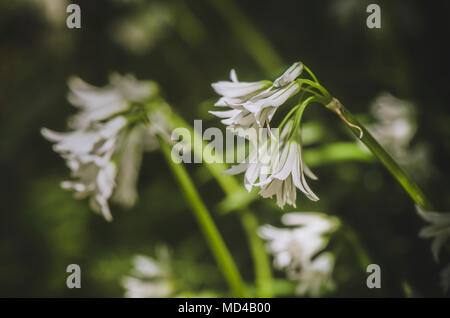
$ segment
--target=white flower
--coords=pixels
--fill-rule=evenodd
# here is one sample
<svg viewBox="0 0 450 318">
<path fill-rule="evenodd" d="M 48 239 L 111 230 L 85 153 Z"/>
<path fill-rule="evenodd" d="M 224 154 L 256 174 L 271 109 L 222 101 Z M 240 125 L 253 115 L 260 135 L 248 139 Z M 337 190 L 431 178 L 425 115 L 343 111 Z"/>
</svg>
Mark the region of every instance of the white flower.
<svg viewBox="0 0 450 318">
<path fill-rule="evenodd" d="M 291 228 L 279 228 L 269 225 L 262 226 L 259 230 L 259 234 L 263 239 L 267 240 L 267 248 L 268 252 L 274 255 L 274 264 L 276 268 L 285 270 L 289 279 L 299 282 L 298 294 L 303 294 L 308 293 L 315 296 L 318 290 L 318 286 L 322 286 L 326 281 L 329 286 L 334 262 L 329 253 L 325 253 L 319 254 L 325 247 L 329 241 L 323 235 L 336 230 L 338 224 L 337 220 L 321 213 L 292 212 L 284 215 L 282 218 L 282 223 Z"/>
<path fill-rule="evenodd" d="M 160 123 L 162 115 L 154 115 L 145 108 L 144 102 L 154 97 L 157 91 L 156 83 L 137 81 L 133 75 L 121 76 L 113 73 L 110 78 L 110 82 L 107 86 L 100 88 L 88 84 L 78 78 L 73 78 L 68 82 L 71 89 L 68 97 L 69 101 L 81 110 L 70 119 L 69 124 L 74 130 L 70 132 L 60 133 L 44 128 L 42 132 L 43 136 L 54 143 L 53 149 L 65 159 L 74 180 L 62 182 L 62 188 L 73 190 L 78 198 L 90 197 L 90 207 L 96 212 L 102 213 L 107 220 L 112 219 L 108 202 L 109 198 L 126 207 L 132 206 L 137 200 L 136 184 L 144 145 L 144 139 L 155 133 L 154 127 L 158 126 L 158 132 L 163 130 L 164 123 Z M 143 127 L 142 122 L 148 122 L 153 131 Z"/>
<path fill-rule="evenodd" d="M 416 127 L 413 114 L 413 105 L 403 100 L 397 98 L 388 93 L 382 93 L 372 102 L 371 109 L 372 114 L 378 121 L 371 126 L 371 129 L 376 137 L 387 147 L 392 151 L 398 152 L 407 148 L 416 131 Z"/>
<path fill-rule="evenodd" d="M 263 198 L 277 196 L 277 204 L 282 208 L 286 203 L 296 207 L 296 192 L 298 187 L 309 199 L 316 201 L 318 197 L 313 193 L 306 181 L 304 174 L 313 179 L 318 179 L 303 162 L 301 144 L 290 137 L 292 130 L 292 120 L 287 123 L 278 141 L 270 128 L 269 124 L 277 108 L 283 104 L 300 90 L 300 83 L 296 80 L 303 70 L 302 62 L 296 62 L 272 83 L 266 81 L 254 82 L 239 82 L 233 69 L 231 73 L 231 82 L 219 82 L 211 84 L 216 92 L 222 96 L 215 105 L 220 107 L 229 106 L 231 110 L 210 112 L 213 114 L 224 119 L 221 121 L 231 130 L 241 136 L 247 138 L 251 141 L 250 155 L 241 163 L 224 172 L 230 174 L 237 174 L 245 171 L 244 183 L 249 192 L 254 185 L 262 188 L 259 193 Z M 261 128 L 266 126 L 270 129 L 268 131 L 270 139 L 262 139 L 261 130 L 254 132 L 255 141 L 250 138 L 252 128 Z"/>
<path fill-rule="evenodd" d="M 260 138 L 255 142 L 250 145 L 251 148 L 249 156 L 240 163 L 231 167 L 231 168 L 222 172 L 224 174 L 229 174 L 233 175 L 245 172 L 244 183 L 246 189 L 250 192 L 253 186 L 257 185 L 257 180 L 264 181 L 266 180 L 266 176 L 268 172 L 270 160 L 275 157 L 278 152 L 278 143 L 276 139 L 270 137 L 264 139 Z"/>
<path fill-rule="evenodd" d="M 140 279 L 133 277 L 127 277 L 122 280 L 122 285 L 126 290 L 125 297 L 130 298 L 164 298 L 169 297 L 172 293 L 172 286 L 165 281 L 155 282 L 146 282 Z"/>
<path fill-rule="evenodd" d="M 286 203 L 292 206 L 296 207 L 296 188 L 303 192 L 310 200 L 315 201 L 320 200 L 311 190 L 306 181 L 304 174 L 306 174 L 315 181 L 317 178 L 309 169 L 303 161 L 301 147 L 299 143 L 295 141 L 287 141 L 284 146 L 279 160 L 272 161 L 271 172 L 270 176 L 266 178 L 266 180 L 262 182 L 261 187 L 260 195 L 265 198 L 276 195 L 278 207 L 279 205 L 282 209 Z"/>
<path fill-rule="evenodd" d="M 164 268 L 155 260 L 146 256 L 140 255 L 135 256 L 133 261 L 134 267 L 132 273 L 134 276 L 143 277 L 151 277 L 149 278 L 160 276 L 167 276 L 167 269 Z M 163 251 L 167 254 L 167 250 Z M 166 258 L 169 255 L 165 255 Z"/>
<path fill-rule="evenodd" d="M 149 134 L 147 129 L 142 126 L 137 126 L 128 132 L 122 149 L 117 171 L 116 186 L 112 198 L 113 201 L 118 203 L 127 208 L 132 207 L 136 202 L 138 198 L 138 195 L 136 187 L 144 149 L 144 140 L 155 140 L 154 136 Z"/>
<path fill-rule="evenodd" d="M 71 132 L 61 133 L 55 132 L 45 128 L 41 131 L 43 136 L 50 141 L 55 142 L 53 149 L 61 155 L 66 161 L 68 166 L 71 170 L 74 181 L 65 181 L 61 184 L 64 189 L 75 190 L 77 198 L 82 198 L 90 196 L 90 203 L 91 207 L 94 211 L 102 213 L 107 220 L 111 220 L 111 213 L 107 202 L 113 191 L 117 169 L 116 164 L 112 161 L 112 157 L 119 147 L 119 141 L 124 129 L 127 124 L 127 120 L 123 117 L 119 116 L 105 123 L 97 123 L 88 129 L 76 130 Z"/>
<path fill-rule="evenodd" d="M 265 81 L 251 82 L 239 82 L 235 71 L 233 68 L 230 73 L 231 82 L 229 81 L 222 81 L 211 84 L 213 88 L 219 95 L 223 95 L 215 104 L 215 106 L 224 107 L 230 107 L 230 110 L 222 111 L 210 111 L 211 114 L 223 119 L 221 122 L 226 125 L 231 129 L 247 128 L 255 125 L 256 120 L 254 114 L 247 110 L 243 105 L 254 96 L 261 92 L 270 85 L 270 82 Z"/>
<path fill-rule="evenodd" d="M 71 91 L 68 96 L 69 102 L 81 110 L 69 120 L 69 126 L 76 129 L 88 127 L 92 122 L 96 122 L 108 119 L 113 116 L 128 111 L 131 107 L 131 102 L 142 102 L 149 99 L 157 93 L 157 87 L 153 82 L 139 81 L 132 75 L 128 75 L 122 76 L 114 72 L 110 77 L 110 83 L 104 87 L 96 87 L 88 84 L 76 76 L 68 80 L 68 84 Z"/>
<path fill-rule="evenodd" d="M 431 249 L 434 258 L 437 262 L 439 259 L 439 253 L 441 249 L 450 237 L 450 213 L 442 213 L 427 211 L 424 210 L 417 205 L 416 204 L 416 209 L 419 215 L 426 221 L 430 223 L 430 225 L 425 227 L 419 232 L 419 236 L 423 238 L 434 238 Z"/>
<path fill-rule="evenodd" d="M 257 126 L 262 127 L 269 124 L 277 108 L 283 104 L 300 90 L 300 85 L 295 80 L 301 73 L 303 69 L 303 63 L 297 62 L 292 65 L 289 69 L 272 83 L 267 81 L 251 82 L 239 82 L 234 70 L 230 71 L 231 82 L 223 81 L 212 84 L 213 89 L 222 96 L 215 105 L 221 107 L 227 106 L 232 110 L 222 111 L 213 111 L 209 113 L 225 119 L 221 122 L 233 129 L 253 127 Z"/>
<path fill-rule="evenodd" d="M 126 289 L 125 297 L 134 298 L 155 298 L 168 297 L 173 295 L 175 289 L 170 280 L 170 268 L 169 251 L 164 247 L 158 250 L 158 254 L 156 259 L 141 255 L 135 256 L 133 262 L 133 268 L 130 276 L 125 276 L 122 280 L 121 284 Z"/>
<path fill-rule="evenodd" d="M 330 232 L 336 228 L 337 222 L 323 214 L 319 213 L 300 213 L 295 212 L 286 214 L 282 218 L 282 224 L 289 226 L 294 226 L 294 228 L 279 228 L 269 225 L 262 226 L 259 231 L 259 235 L 264 239 L 268 241 L 267 246 L 268 251 L 274 255 L 274 263 L 277 268 L 282 269 L 286 269 L 288 276 L 293 279 L 298 278 L 298 271 L 310 265 L 313 257 L 327 245 L 327 239 L 323 237 L 324 234 Z"/>
<path fill-rule="evenodd" d="M 411 147 L 411 142 L 416 134 L 417 128 L 417 121 L 415 115 L 415 108 L 413 104 L 409 102 L 395 97 L 388 93 L 381 93 L 372 103 L 371 108 L 371 112 L 376 121 L 368 128 L 380 142 L 407 171 L 417 178 L 422 179 L 426 178 L 434 173 L 432 165 L 430 163 L 428 146 L 424 143 L 417 142 Z"/>
<path fill-rule="evenodd" d="M 326 291 L 330 291 L 334 289 L 335 285 L 333 280 L 332 275 L 334 264 L 334 256 L 330 253 L 324 252 L 317 257 L 306 267 L 300 272 L 298 279 L 299 281 L 298 286 L 296 291 L 299 296 L 308 295 L 312 297 L 318 297 Z"/>
<path fill-rule="evenodd" d="M 291 129 L 291 121 L 286 126 L 278 139 L 275 135 L 268 136 L 266 140 L 259 139 L 259 144 L 242 163 L 234 166 L 230 169 L 222 172 L 226 174 L 237 174 L 245 171 L 244 184 L 249 192 L 253 186 L 261 187 L 259 194 L 265 198 L 276 195 L 278 207 L 284 208 L 285 203 L 296 207 L 296 198 L 297 188 L 305 194 L 310 200 L 317 201 L 319 199 L 312 191 L 306 181 L 305 174 L 312 179 L 316 180 L 317 178 L 311 171 L 303 160 L 301 145 L 297 141 L 289 140 L 287 138 Z"/>
<path fill-rule="evenodd" d="M 127 125 L 127 121 L 124 117 L 120 116 L 105 123 L 97 123 L 86 129 L 81 129 L 68 132 L 56 132 L 43 127 L 42 134 L 49 140 L 56 143 L 53 147 L 54 151 L 60 153 L 67 161 L 70 168 L 74 170 L 78 168 L 82 163 L 87 162 L 94 161 L 99 164 L 110 159 L 112 154 L 115 150 L 117 140 L 121 131 Z"/>
</svg>

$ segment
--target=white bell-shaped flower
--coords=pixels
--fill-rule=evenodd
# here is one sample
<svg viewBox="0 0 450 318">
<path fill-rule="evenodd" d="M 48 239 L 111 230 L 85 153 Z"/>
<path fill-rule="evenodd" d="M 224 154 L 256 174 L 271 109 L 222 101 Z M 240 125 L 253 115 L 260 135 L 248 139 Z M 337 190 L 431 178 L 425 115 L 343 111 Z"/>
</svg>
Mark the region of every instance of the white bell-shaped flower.
<svg viewBox="0 0 450 318">
<path fill-rule="evenodd" d="M 250 82 L 239 82 L 234 70 L 231 71 L 231 82 L 227 81 L 223 81 L 211 84 L 213 88 L 221 97 L 215 105 L 221 107 L 229 106 L 232 110 L 222 111 L 210 111 L 214 115 L 223 118 L 222 122 L 233 130 L 234 129 L 253 127 L 263 127 L 269 124 L 278 107 L 285 103 L 287 99 L 295 95 L 299 91 L 300 86 L 295 80 L 301 73 L 303 69 L 303 63 L 297 62 L 292 65 L 289 69 L 272 83 L 268 81 Z"/>
</svg>

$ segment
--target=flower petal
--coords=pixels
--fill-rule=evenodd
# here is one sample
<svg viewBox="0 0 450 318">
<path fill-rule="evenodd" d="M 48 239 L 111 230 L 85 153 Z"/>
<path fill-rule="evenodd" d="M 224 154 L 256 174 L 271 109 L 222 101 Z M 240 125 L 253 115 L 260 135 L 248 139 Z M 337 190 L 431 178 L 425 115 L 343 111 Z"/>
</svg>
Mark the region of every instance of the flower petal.
<svg viewBox="0 0 450 318">
<path fill-rule="evenodd" d="M 296 62 L 290 67 L 279 77 L 273 82 L 273 86 L 276 87 L 281 87 L 286 85 L 292 82 L 293 81 L 302 73 L 303 69 L 303 64 L 300 62 Z"/>
</svg>

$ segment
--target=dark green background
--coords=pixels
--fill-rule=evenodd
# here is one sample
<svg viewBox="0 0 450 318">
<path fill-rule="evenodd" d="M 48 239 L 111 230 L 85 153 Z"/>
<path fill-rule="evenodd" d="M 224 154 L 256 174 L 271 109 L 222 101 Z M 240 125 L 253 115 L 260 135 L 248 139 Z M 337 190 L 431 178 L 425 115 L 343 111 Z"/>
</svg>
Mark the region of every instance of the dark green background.
<svg viewBox="0 0 450 318">
<path fill-rule="evenodd" d="M 227 78 L 230 68 L 235 67 L 242 80 L 272 79 L 293 62 L 301 60 L 313 70 L 327 89 L 356 114 L 368 114 L 369 104 L 382 90 L 416 104 L 418 132 L 412 143 L 424 143 L 429 147 L 431 168 L 427 177 L 418 181 L 439 211 L 450 210 L 449 182 L 450 125 L 449 52 L 448 48 L 450 3 L 446 1 L 376 1 L 382 7 L 382 29 L 366 28 L 366 1 L 233 1 L 282 58 L 264 69 L 254 60 L 212 1 L 160 1 L 173 16 L 152 48 L 137 55 L 117 43 L 113 37 L 118 20 L 131 19 L 149 8 L 154 1 L 76 1 L 82 8 L 82 29 L 66 29 L 64 18 L 60 24 L 50 24 L 38 9 L 23 1 L 1 1 L 0 10 L 0 295 L 6 297 L 119 297 L 124 294 L 118 280 L 129 270 L 131 256 L 137 253 L 152 254 L 156 243 L 166 243 L 173 249 L 174 267 L 181 288 L 188 291 L 213 290 L 220 295 L 227 295 L 226 286 L 218 271 L 195 222 L 159 152 L 145 154 L 139 182 L 140 203 L 128 212 L 112 205 L 114 222 L 109 223 L 89 210 L 87 202 L 74 200 L 71 194 L 59 188 L 59 182 L 68 177 L 68 170 L 61 159 L 39 133 L 41 126 L 64 131 L 67 117 L 75 111 L 66 100 L 68 76 L 77 75 L 94 85 L 105 86 L 109 72 L 133 73 L 140 79 L 152 79 L 160 84 L 165 98 L 189 122 L 205 118 L 207 125 L 218 125 L 218 121 L 208 114 L 216 97 L 209 83 Z M 351 246 L 337 239 L 331 244 L 341 244 L 344 252 L 338 257 L 335 276 L 339 288 L 328 296 L 403 297 L 405 281 L 416 296 L 443 296 L 437 272 L 449 261 L 448 254 L 439 265 L 432 261 L 429 242 L 418 238 L 418 231 L 424 224 L 416 215 L 411 201 L 391 176 L 377 163 L 344 162 L 325 165 L 313 169 L 321 180 L 311 185 L 322 200 L 316 204 L 299 195 L 298 210 L 322 211 L 338 216 L 357 233 L 372 259 L 382 267 L 382 289 L 375 291 L 367 289 L 365 282 L 366 275 L 359 266 Z M 242 229 L 234 212 L 215 218 L 246 280 L 252 280 L 252 264 Z M 327 133 L 320 143 L 352 140 L 348 130 L 325 108 L 310 107 L 304 121 L 317 122 L 327 128 Z M 200 164 L 188 167 L 211 211 L 224 196 L 214 180 L 206 180 Z M 251 205 L 261 221 L 277 224 L 281 212 L 261 199 Z M 70 290 L 65 287 L 66 266 L 72 263 L 80 264 L 82 271 L 82 289 Z"/>
</svg>

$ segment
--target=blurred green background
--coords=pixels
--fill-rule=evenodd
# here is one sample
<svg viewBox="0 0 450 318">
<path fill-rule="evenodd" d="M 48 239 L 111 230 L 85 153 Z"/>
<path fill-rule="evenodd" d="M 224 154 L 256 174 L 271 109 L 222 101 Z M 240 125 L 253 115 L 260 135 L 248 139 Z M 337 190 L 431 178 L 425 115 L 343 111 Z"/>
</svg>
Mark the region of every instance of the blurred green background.
<svg viewBox="0 0 450 318">
<path fill-rule="evenodd" d="M 76 110 L 66 101 L 68 76 L 77 75 L 89 83 L 104 86 L 110 72 L 134 73 L 138 79 L 152 79 L 159 83 L 168 102 L 190 123 L 195 119 L 205 119 L 205 125 L 223 127 L 208 113 L 217 97 L 211 89 L 210 82 L 227 79 L 230 68 L 236 68 L 241 80 L 273 79 L 292 63 L 301 60 L 312 69 L 327 89 L 365 122 L 371 123 L 370 103 L 383 91 L 415 104 L 416 133 L 409 147 L 420 145 L 427 149 L 425 159 L 409 169 L 439 211 L 450 210 L 450 174 L 449 51 L 448 47 L 450 2 L 444 1 L 380 1 L 382 29 L 367 29 L 366 24 L 368 1 L 346 0 L 322 1 L 108 1 L 75 1 L 81 8 L 82 28 L 70 30 L 65 26 L 67 0 L 18 1 L 0 1 L 0 168 L 0 297 L 121 297 L 124 293 L 119 281 L 130 269 L 132 256 L 137 253 L 153 255 L 155 246 L 163 242 L 172 249 L 175 277 L 185 291 L 211 290 L 220 295 L 227 295 L 226 285 L 180 192 L 159 152 L 145 153 L 139 181 L 139 203 L 128 211 L 112 205 L 114 220 L 111 224 L 90 211 L 87 202 L 76 200 L 58 184 L 70 175 L 63 161 L 39 133 L 41 126 L 64 131 L 67 117 Z M 298 209 L 289 208 L 284 211 L 319 211 L 338 216 L 355 231 L 373 262 L 382 268 L 382 289 L 374 291 L 365 287 L 366 274 L 359 265 L 353 247 L 338 238 L 330 244 L 342 244 L 334 275 L 338 287 L 329 297 L 366 297 L 443 296 L 439 281 L 439 270 L 450 261 L 447 254 L 438 265 L 431 258 L 430 242 L 418 238 L 418 231 L 424 224 L 416 215 L 412 202 L 395 180 L 374 160 L 338 160 L 344 149 L 337 148 L 330 154 L 319 151 L 331 143 L 353 141 L 351 134 L 334 115 L 322 107 L 310 107 L 304 116 L 312 131 L 312 139 L 305 151 L 319 180 L 310 185 L 321 199 L 317 204 L 299 195 Z M 214 217 L 247 282 L 253 280 L 252 263 L 243 231 L 235 213 L 219 214 L 217 206 L 224 196 L 214 180 L 207 179 L 201 164 L 190 164 L 188 168 Z M 281 212 L 271 200 L 257 200 L 250 205 L 262 223 L 278 224 Z M 80 264 L 82 272 L 82 289 L 66 288 L 66 265 Z M 276 272 L 282 294 L 284 273 Z"/>
</svg>

